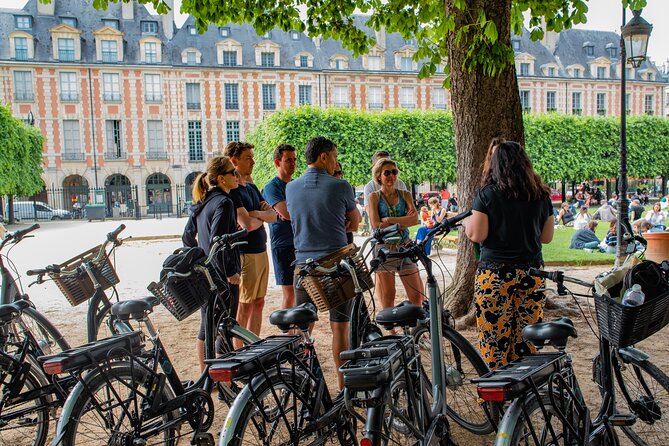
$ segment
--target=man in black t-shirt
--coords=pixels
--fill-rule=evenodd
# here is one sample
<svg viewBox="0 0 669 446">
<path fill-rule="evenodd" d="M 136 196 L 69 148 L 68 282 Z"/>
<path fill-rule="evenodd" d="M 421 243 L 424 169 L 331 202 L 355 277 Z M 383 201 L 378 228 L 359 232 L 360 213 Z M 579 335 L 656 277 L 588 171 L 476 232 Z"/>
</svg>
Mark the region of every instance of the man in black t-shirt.
<svg viewBox="0 0 669 446">
<path fill-rule="evenodd" d="M 277 219 L 276 213 L 269 204 L 265 201 L 257 187 L 250 181 L 254 164 L 252 143 L 232 142 L 226 146 L 226 154 L 231 160 L 237 171 L 239 187 L 231 191 L 230 195 L 235 204 L 238 224 L 249 231 L 245 240 L 247 244 L 240 246 L 242 268 L 239 301 L 239 306 L 236 317 L 240 325 L 259 335 L 261 330 L 264 301 L 267 290 L 269 271 L 269 263 L 266 244 L 267 238 L 264 223 L 274 223 Z"/>
<path fill-rule="evenodd" d="M 635 221 L 642 218 L 644 210 L 644 206 L 641 206 L 640 202 L 638 199 L 634 199 L 631 203 L 630 210 L 630 221 L 634 222 Z"/>
</svg>

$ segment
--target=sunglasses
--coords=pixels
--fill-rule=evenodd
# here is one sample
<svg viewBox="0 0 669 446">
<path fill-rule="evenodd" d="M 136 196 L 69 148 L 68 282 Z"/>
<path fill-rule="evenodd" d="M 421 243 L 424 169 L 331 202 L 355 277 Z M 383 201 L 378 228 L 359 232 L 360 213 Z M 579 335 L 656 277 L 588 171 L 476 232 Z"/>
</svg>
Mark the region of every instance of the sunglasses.
<svg viewBox="0 0 669 446">
<path fill-rule="evenodd" d="M 333 173 L 334 176 L 342 176 L 344 172 L 342 171 L 344 170 L 335 170 Z"/>
<path fill-rule="evenodd" d="M 383 175 L 386 177 L 390 176 L 391 174 L 397 176 L 399 173 L 398 169 L 394 169 L 390 170 L 385 170 L 383 171 Z"/>
<path fill-rule="evenodd" d="M 222 172 L 223 177 L 224 176 L 229 174 L 236 175 L 237 173 L 236 167 L 231 170 Z"/>
</svg>

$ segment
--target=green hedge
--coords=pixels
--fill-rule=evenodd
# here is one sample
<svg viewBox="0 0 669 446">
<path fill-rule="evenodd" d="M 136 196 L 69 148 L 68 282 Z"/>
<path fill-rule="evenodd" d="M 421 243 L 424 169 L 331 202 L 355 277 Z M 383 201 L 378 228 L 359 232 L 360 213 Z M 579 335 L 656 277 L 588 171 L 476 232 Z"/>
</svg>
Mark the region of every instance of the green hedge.
<svg viewBox="0 0 669 446">
<path fill-rule="evenodd" d="M 41 191 L 44 185 L 41 176 L 43 172 L 42 163 L 43 147 L 42 149 L 43 138 L 38 129 L 26 125 L 19 119 L 12 117 L 11 112 L 8 107 L 0 104 L 0 195 L 31 195 Z"/>
<path fill-rule="evenodd" d="M 456 175 L 456 158 L 452 113 L 441 111 L 417 111 L 397 110 L 382 112 L 369 112 L 339 108 L 323 109 L 306 106 L 277 112 L 251 132 L 248 138 L 256 147 L 256 165 L 253 181 L 262 186 L 275 175 L 272 157 L 274 147 L 281 143 L 290 143 L 298 148 L 298 176 L 305 168 L 303 150 L 310 137 L 325 135 L 337 143 L 346 178 L 353 184 L 365 184 L 369 179 L 371 155 L 378 150 L 387 149 L 398 162 L 403 180 L 408 183 L 421 183 L 427 181 L 434 183 L 454 182 Z M 578 180 L 616 176 L 618 168 L 619 119 L 615 117 L 584 117 L 549 114 L 549 115 L 524 115 L 527 149 L 537 171 L 547 181 L 567 179 Z M 628 170 L 630 176 L 638 177 L 659 175 L 669 172 L 669 121 L 660 117 L 642 116 L 627 118 Z"/>
</svg>

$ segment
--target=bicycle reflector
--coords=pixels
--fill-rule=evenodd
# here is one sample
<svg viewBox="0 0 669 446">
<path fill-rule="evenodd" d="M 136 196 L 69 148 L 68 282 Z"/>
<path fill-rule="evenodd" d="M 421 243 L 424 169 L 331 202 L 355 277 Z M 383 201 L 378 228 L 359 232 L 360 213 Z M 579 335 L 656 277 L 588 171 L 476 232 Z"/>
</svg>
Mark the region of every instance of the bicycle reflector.
<svg viewBox="0 0 669 446">
<path fill-rule="evenodd" d="M 43 363 L 43 369 L 46 374 L 57 375 L 63 373 L 64 365 L 62 360 L 53 360 Z"/>
<path fill-rule="evenodd" d="M 372 441 L 368 438 L 364 437 L 360 442 L 360 446 L 372 446 Z"/>
<path fill-rule="evenodd" d="M 506 401 L 506 389 L 502 387 L 497 387 L 485 388 L 477 387 L 478 394 L 481 399 L 487 402 L 502 402 Z"/>
<path fill-rule="evenodd" d="M 209 374 L 212 379 L 217 382 L 222 382 L 231 383 L 234 377 L 237 370 L 228 368 L 215 368 L 213 367 L 209 369 Z"/>
</svg>

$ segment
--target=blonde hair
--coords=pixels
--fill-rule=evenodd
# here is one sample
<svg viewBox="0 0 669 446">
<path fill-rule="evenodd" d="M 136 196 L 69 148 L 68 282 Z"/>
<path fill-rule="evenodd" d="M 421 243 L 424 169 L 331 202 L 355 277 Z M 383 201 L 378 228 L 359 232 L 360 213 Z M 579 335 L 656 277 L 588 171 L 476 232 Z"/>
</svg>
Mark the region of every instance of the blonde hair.
<svg viewBox="0 0 669 446">
<path fill-rule="evenodd" d="M 383 168 L 387 165 L 391 165 L 397 168 L 396 162 L 388 158 L 384 158 L 377 160 L 372 169 L 372 177 L 374 182 L 379 185 L 381 184 L 380 178 Z"/>
<path fill-rule="evenodd" d="M 193 203 L 200 203 L 205 199 L 207 192 L 218 184 L 218 176 L 233 170 L 234 168 L 228 156 L 217 156 L 208 161 L 206 173 L 202 173 L 198 175 L 193 185 L 193 189 L 192 193 L 193 199 Z"/>
</svg>

